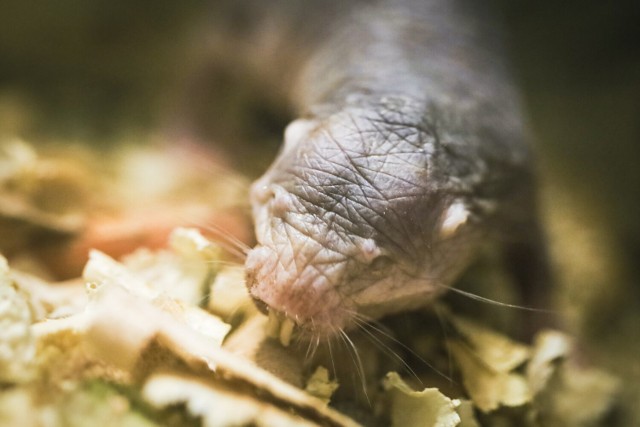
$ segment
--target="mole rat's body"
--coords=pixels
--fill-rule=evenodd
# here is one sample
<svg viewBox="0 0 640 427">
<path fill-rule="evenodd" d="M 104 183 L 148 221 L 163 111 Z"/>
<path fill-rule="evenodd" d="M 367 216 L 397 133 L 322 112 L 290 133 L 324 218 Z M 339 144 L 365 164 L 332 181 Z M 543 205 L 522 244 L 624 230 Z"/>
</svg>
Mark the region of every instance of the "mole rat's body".
<svg viewBox="0 0 640 427">
<path fill-rule="evenodd" d="M 535 234 L 530 151 L 524 139 L 517 102 L 500 55 L 499 40 L 493 36 L 493 23 L 462 2 L 446 0 L 367 2 L 352 7 L 318 41 L 295 79 L 295 99 L 301 117 L 288 126 L 281 153 L 266 174 L 254 184 L 251 195 L 258 243 L 246 260 L 248 289 L 255 300 L 293 320 L 305 333 L 325 337 L 351 326 L 361 318 L 372 318 L 425 305 L 445 289 L 469 263 L 485 239 L 525 242 Z"/>
</svg>

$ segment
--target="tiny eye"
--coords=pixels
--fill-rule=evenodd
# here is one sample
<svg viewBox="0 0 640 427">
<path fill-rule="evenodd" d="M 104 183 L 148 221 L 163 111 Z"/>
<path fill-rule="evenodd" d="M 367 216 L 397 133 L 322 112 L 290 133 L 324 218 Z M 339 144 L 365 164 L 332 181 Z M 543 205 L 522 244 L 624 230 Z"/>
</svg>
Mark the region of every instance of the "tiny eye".
<svg viewBox="0 0 640 427">
<path fill-rule="evenodd" d="M 377 275 L 382 275 L 393 265 L 393 261 L 391 257 L 384 255 L 380 255 L 373 260 L 370 265 L 370 270 L 372 274 Z"/>
</svg>

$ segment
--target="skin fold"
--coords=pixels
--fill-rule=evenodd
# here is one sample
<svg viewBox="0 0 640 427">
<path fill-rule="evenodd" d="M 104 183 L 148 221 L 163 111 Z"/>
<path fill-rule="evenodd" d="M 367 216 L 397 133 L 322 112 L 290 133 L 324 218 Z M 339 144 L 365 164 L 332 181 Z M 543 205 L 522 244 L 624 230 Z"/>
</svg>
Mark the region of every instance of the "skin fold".
<svg viewBox="0 0 640 427">
<path fill-rule="evenodd" d="M 357 2 L 343 9 L 329 2 L 319 20 L 328 24 L 301 31 L 302 54 L 291 53 L 284 92 L 300 117 L 287 126 L 282 147 L 271 167 L 252 187 L 251 196 L 258 245 L 249 253 L 246 262 L 247 287 L 259 306 L 288 317 L 307 335 L 328 337 L 354 325 L 357 320 L 372 319 L 426 305 L 453 283 L 486 241 L 499 241 L 513 249 L 514 271 L 519 271 L 523 288 L 537 286 L 538 277 L 525 271 L 545 263 L 536 219 L 531 150 L 526 137 L 517 97 L 504 61 L 497 23 L 480 3 L 455 0 Z M 297 19 L 305 14 L 296 9 Z M 284 28 L 295 29 L 298 22 Z"/>
</svg>

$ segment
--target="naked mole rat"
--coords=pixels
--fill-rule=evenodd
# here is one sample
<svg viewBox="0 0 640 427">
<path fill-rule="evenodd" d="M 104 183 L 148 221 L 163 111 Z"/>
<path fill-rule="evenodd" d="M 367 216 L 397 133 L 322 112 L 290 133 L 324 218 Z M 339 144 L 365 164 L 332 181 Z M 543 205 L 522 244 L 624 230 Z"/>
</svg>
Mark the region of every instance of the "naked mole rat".
<svg viewBox="0 0 640 427">
<path fill-rule="evenodd" d="M 353 326 L 357 319 L 371 319 L 424 306 L 450 287 L 486 241 L 502 241 L 526 299 L 545 292 L 545 258 L 537 222 L 532 155 L 524 130 L 519 103 L 505 62 L 495 21 L 480 3 L 462 0 L 380 0 L 355 2 L 344 10 L 338 23 L 330 25 L 291 79 L 299 118 L 287 126 L 281 151 L 268 171 L 252 185 L 251 198 L 257 241 L 246 260 L 246 279 L 250 294 L 265 311 L 277 313 L 307 336 L 327 338 Z"/>
</svg>

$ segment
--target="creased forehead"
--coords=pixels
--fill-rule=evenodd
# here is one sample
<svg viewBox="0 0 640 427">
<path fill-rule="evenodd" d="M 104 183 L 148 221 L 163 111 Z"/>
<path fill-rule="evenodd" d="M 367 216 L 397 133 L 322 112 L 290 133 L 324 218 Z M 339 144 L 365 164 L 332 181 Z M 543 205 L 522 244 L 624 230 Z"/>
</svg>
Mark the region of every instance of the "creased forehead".
<svg viewBox="0 0 640 427">
<path fill-rule="evenodd" d="M 298 208 L 290 211 L 283 217 L 271 217 L 267 227 L 257 235 L 262 244 L 266 244 L 276 247 L 280 251 L 305 253 L 307 257 L 318 263 L 340 262 L 345 257 L 353 255 L 353 250 L 349 248 L 354 245 L 352 235 L 347 236 L 339 227 L 328 227 L 327 218 L 320 217 L 306 210 L 301 202 Z"/>
<path fill-rule="evenodd" d="M 296 147 L 287 153 L 288 160 L 279 163 L 287 166 L 273 171 L 270 179 L 297 197 L 304 210 L 323 220 L 332 229 L 339 234 L 381 239 L 389 245 L 404 248 L 415 240 L 425 242 L 424 235 L 431 232 L 429 216 L 438 211 L 439 200 L 437 182 L 430 179 L 434 141 L 423 130 L 400 123 L 385 121 L 378 117 L 365 118 L 348 115 L 342 115 L 329 120 Z"/>
</svg>

